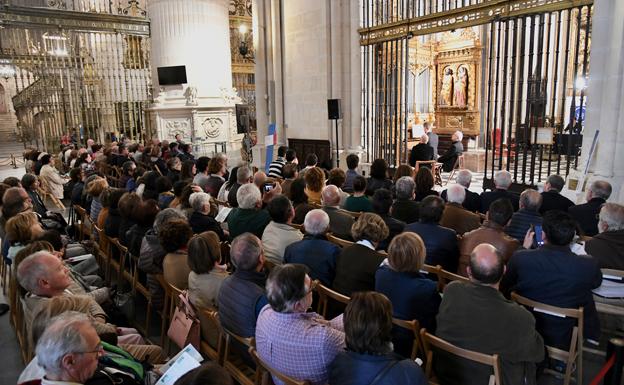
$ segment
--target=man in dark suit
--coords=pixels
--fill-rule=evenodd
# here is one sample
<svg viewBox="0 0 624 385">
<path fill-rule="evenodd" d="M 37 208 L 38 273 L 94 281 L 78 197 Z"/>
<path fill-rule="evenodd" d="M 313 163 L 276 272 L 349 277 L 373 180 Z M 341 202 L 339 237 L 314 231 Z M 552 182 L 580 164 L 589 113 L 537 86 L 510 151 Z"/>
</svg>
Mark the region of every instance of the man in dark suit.
<svg viewBox="0 0 624 385">
<path fill-rule="evenodd" d="M 396 199 L 390 210 L 390 215 L 394 218 L 407 224 L 415 222 L 419 220 L 419 202 L 414 201 L 415 195 L 415 183 L 414 179 L 408 176 L 406 176 L 398 179 L 395 185 L 395 189 Z"/>
<path fill-rule="evenodd" d="M 558 175 L 550 175 L 547 180 L 544 186 L 544 191 L 541 193 L 542 197 L 542 204 L 540 210 L 540 214 L 543 214 L 548 211 L 553 210 L 568 211 L 568 208 L 574 205 L 572 201 L 560 194 L 565 184 L 564 179 Z"/>
<path fill-rule="evenodd" d="M 521 193 L 519 201 L 519 210 L 513 214 L 510 223 L 506 226 L 505 231 L 507 234 L 522 243 L 528 230 L 531 225 L 536 226 L 542 224 L 542 218 L 539 211 L 542 201 L 542 195 L 535 190 L 531 189 L 526 189 Z"/>
<path fill-rule="evenodd" d="M 605 203 L 602 207 L 599 215 L 598 230 L 600 232 L 585 243 L 585 249 L 587 253 L 597 260 L 600 267 L 620 270 L 624 270 L 624 206 L 616 203 Z"/>
<path fill-rule="evenodd" d="M 576 224 L 568 213 L 552 210 L 543 216 L 542 233 L 545 244 L 537 249 L 517 251 L 511 258 L 507 266 L 507 271 L 501 283 L 501 291 L 506 294 L 513 291 L 532 300 L 559 307 L 570 308 L 584 307 L 584 334 L 586 338 L 597 341 L 600 333 L 600 326 L 592 294 L 592 290 L 600 286 L 602 281 L 602 274 L 595 260 L 588 256 L 574 254 L 569 246 L 575 236 Z M 534 312 L 537 328 L 547 345 L 567 350 L 569 346 L 573 327 L 576 323 L 574 319 L 558 317 L 542 313 Z M 524 246 L 528 247 L 533 238 L 528 236 Z"/>
<path fill-rule="evenodd" d="M 498 290 L 500 280 L 505 270 L 505 264 L 498 250 L 488 243 L 480 243 L 471 252 L 467 270 L 470 282 L 452 282 L 445 289 L 443 298 L 437 318 L 437 336 L 459 347 L 487 354 L 497 354 L 501 357 L 503 384 L 536 384 L 536 364 L 544 359 L 544 341 L 536 330 L 535 319 L 525 308 L 504 298 Z M 484 384 L 491 373 L 490 369 L 478 364 L 471 364 L 441 352 L 443 359 L 434 360 L 434 366 L 441 383 L 469 385 Z"/>
<path fill-rule="evenodd" d="M 480 211 L 481 206 L 481 202 L 479 194 L 471 191 L 469 189 L 471 183 L 472 173 L 468 170 L 464 169 L 457 172 L 456 177 L 456 183 L 463 186 L 465 188 L 466 196 L 464 201 L 462 205 L 465 209 L 469 211 L 474 212 Z M 441 198 L 445 201 L 448 201 L 447 190 L 443 190 L 441 194 Z"/>
<path fill-rule="evenodd" d="M 386 250 L 393 238 L 404 230 L 406 224 L 405 223 L 390 216 L 390 209 L 393 203 L 392 194 L 388 189 L 377 189 L 373 195 L 372 200 L 373 211 L 380 216 L 389 228 L 389 234 L 387 238 L 380 243 L 378 249 L 382 250 Z"/>
<path fill-rule="evenodd" d="M 451 136 L 452 145 L 448 148 L 446 152 L 438 158 L 438 162 L 443 164 L 442 168 L 444 172 L 448 172 L 452 171 L 455 166 L 457 159 L 463 152 L 463 145 L 462 143 L 463 135 L 461 131 L 457 131 Z"/>
<path fill-rule="evenodd" d="M 302 240 L 291 244 L 286 247 L 284 254 L 284 263 L 298 263 L 306 265 L 310 270 L 309 275 L 313 280 L 318 279 L 324 286 L 331 287 L 335 275 L 336 261 L 341 252 L 341 248 L 335 244 L 328 241 L 325 234 L 329 229 L 330 220 L 328 215 L 322 210 L 316 209 L 308 212 L 305 217 L 304 224 L 306 234 Z"/>
<path fill-rule="evenodd" d="M 507 170 L 499 170 L 494 175 L 495 191 L 482 192 L 481 197 L 481 205 L 480 212 L 485 214 L 488 210 L 491 203 L 496 200 L 502 198 L 506 198 L 510 200 L 515 211 L 517 211 L 519 207 L 519 200 L 518 196 L 507 191 L 512 183 L 512 176 Z"/>
<path fill-rule="evenodd" d="M 567 210 L 570 214 L 578 223 L 585 236 L 593 236 L 597 234 L 598 230 L 597 226 L 598 222 L 598 215 L 602 206 L 610 197 L 612 190 L 610 183 L 602 180 L 597 180 L 592 183 L 589 188 L 586 195 L 587 203 L 574 206 L 572 206 Z"/>
<path fill-rule="evenodd" d="M 434 159 L 437 159 L 439 155 L 438 154 L 438 150 L 439 140 L 438 136 L 434 131 L 434 123 L 432 122 L 425 122 L 423 125 L 424 132 L 426 133 L 429 138 L 428 143 L 433 149 L 434 153 Z"/>
<path fill-rule="evenodd" d="M 322 210 L 326 212 L 330 219 L 330 232 L 335 236 L 342 239 L 351 240 L 351 227 L 353 226 L 354 220 L 352 216 L 339 210 L 339 205 L 341 197 L 340 192 L 337 187 L 333 185 L 329 185 L 324 188 L 322 192 L 322 200 L 323 206 Z"/>
<path fill-rule="evenodd" d="M 444 202 L 439 196 L 428 196 L 421 202 L 420 211 L 420 221 L 410 224 L 405 227 L 405 231 L 410 231 L 419 234 L 425 243 L 426 251 L 426 256 L 425 263 L 431 265 L 441 265 L 443 269 L 452 272 L 457 271 L 459 256 L 459 250 L 456 231 L 443 227 L 438 224 L 443 214 L 445 206 Z"/>
<path fill-rule="evenodd" d="M 432 147 L 428 144 L 429 138 L 427 135 L 422 135 L 420 139 L 420 143 L 412 147 L 410 154 L 409 163 L 412 167 L 415 167 L 417 161 L 429 161 L 434 159 L 434 151 Z"/>
</svg>

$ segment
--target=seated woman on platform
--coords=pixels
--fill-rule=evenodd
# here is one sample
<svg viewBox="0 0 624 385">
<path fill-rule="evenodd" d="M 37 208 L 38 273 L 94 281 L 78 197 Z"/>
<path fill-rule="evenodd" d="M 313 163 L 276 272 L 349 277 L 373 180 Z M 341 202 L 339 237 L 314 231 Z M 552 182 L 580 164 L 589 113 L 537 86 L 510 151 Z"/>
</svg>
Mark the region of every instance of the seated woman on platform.
<svg viewBox="0 0 624 385">
<path fill-rule="evenodd" d="M 212 231 L 206 231 L 193 237 L 188 244 L 188 264 L 191 271 L 188 277 L 188 282 L 189 298 L 192 304 L 199 308 L 210 309 L 215 309 L 218 307 L 217 298 L 222 282 L 228 275 L 226 269 L 226 265 L 221 265 L 221 256 L 220 241 L 218 235 Z"/>
<path fill-rule="evenodd" d="M 353 185 L 353 195 L 348 197 L 346 200 L 344 208 L 346 210 L 354 212 L 372 212 L 373 210 L 371 200 L 365 194 L 367 183 L 365 177 L 358 175 L 353 180 L 352 187 Z"/>
<path fill-rule="evenodd" d="M 389 298 L 394 308 L 393 317 L 403 320 L 409 320 L 418 319 L 420 326 L 435 333 L 435 319 L 440 305 L 441 299 L 435 282 L 427 278 L 420 273 L 425 260 L 426 252 L 425 246 L 420 236 L 412 232 L 406 232 L 396 236 L 392 241 L 388 249 L 388 257 L 377 270 L 375 277 L 375 291 L 383 294 Z M 411 354 L 413 339 L 413 333 L 403 328 L 395 328 L 393 341 L 394 351 L 408 358 Z"/>
<path fill-rule="evenodd" d="M 352 245 L 344 248 L 337 259 L 336 270 L 336 275 L 333 284 L 333 289 L 349 297 L 353 292 L 360 291 L 374 290 L 375 284 L 375 274 L 378 267 L 385 258 L 380 254 L 376 250 L 380 243 L 389 236 L 389 229 L 385 222 L 379 215 L 371 213 L 363 213 L 358 219 L 352 227 L 351 234 L 356 243 Z"/>
<path fill-rule="evenodd" d="M 21 180 L 22 187 L 25 189 L 32 202 L 33 206 L 33 211 L 42 216 L 45 216 L 47 211 L 48 211 L 43 200 L 38 192 L 40 184 L 39 180 L 37 176 L 33 174 L 24 174 Z"/>
<path fill-rule="evenodd" d="M 371 165 L 370 170 L 370 176 L 367 181 L 367 185 L 366 196 L 372 196 L 376 190 L 382 188 L 386 189 L 391 190 L 392 186 L 392 181 L 388 177 L 388 167 L 387 162 L 383 159 L 375 159 Z"/>
<path fill-rule="evenodd" d="M 305 192 L 308 197 L 309 203 L 321 205 L 321 193 L 325 185 L 325 175 L 323 171 L 318 167 L 312 167 L 306 171 L 304 175 L 305 185 Z"/>
<path fill-rule="evenodd" d="M 415 189 L 416 196 L 415 197 L 415 201 L 420 202 L 426 197 L 430 195 L 438 196 L 438 191 L 433 190 L 434 184 L 434 180 L 433 175 L 431 169 L 424 167 L 420 167 L 415 177 L 416 188 Z"/>
<path fill-rule="evenodd" d="M 187 259 L 187 244 L 189 240 L 193 235 L 192 230 L 187 221 L 183 219 L 173 219 L 167 222 L 167 225 L 159 229 L 158 236 L 160 244 L 167 253 L 164 258 L 163 263 L 163 273 L 165 281 L 179 289 L 184 290 L 188 288 L 188 278 L 190 271 Z"/>
<path fill-rule="evenodd" d="M 344 314 L 344 323 L 346 350 L 337 355 L 330 367 L 329 384 L 334 385 L 344 384 L 363 385 L 367 384 L 384 385 L 396 384 L 409 385 L 426 385 L 428 382 L 421 368 L 412 359 L 404 359 L 392 352 L 392 306 L 390 302 L 384 295 L 372 292 L 355 293 L 348 305 Z"/>
</svg>

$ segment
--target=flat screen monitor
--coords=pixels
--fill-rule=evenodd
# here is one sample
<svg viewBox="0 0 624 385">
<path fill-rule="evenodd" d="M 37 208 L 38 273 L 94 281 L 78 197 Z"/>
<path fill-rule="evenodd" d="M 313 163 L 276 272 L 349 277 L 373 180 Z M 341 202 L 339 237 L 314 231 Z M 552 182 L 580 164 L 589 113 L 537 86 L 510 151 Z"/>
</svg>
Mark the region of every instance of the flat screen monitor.
<svg viewBox="0 0 624 385">
<path fill-rule="evenodd" d="M 186 84 L 187 82 L 186 70 L 185 66 L 172 66 L 168 67 L 157 67 L 158 77 L 158 82 L 160 86 L 173 85 Z"/>
</svg>

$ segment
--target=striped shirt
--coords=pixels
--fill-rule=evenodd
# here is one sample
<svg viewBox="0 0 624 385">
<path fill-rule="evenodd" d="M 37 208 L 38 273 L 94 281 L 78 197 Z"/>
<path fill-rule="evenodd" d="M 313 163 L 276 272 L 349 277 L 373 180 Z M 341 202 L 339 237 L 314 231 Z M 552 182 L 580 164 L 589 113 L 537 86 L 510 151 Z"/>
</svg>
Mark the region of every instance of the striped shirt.
<svg viewBox="0 0 624 385">
<path fill-rule="evenodd" d="M 283 166 L 287 163 L 283 157 L 278 157 L 269 165 L 268 176 L 271 177 L 278 178 L 282 178 L 282 170 Z"/>
</svg>

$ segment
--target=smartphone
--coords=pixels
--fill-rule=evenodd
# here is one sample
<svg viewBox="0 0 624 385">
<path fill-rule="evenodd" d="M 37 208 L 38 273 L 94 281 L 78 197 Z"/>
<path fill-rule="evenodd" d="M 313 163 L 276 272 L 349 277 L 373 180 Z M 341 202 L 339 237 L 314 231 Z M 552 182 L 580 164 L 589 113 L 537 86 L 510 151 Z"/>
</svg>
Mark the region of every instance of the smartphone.
<svg viewBox="0 0 624 385">
<path fill-rule="evenodd" d="M 535 236 L 535 240 L 538 247 L 544 245 L 544 241 L 542 235 L 542 226 L 540 225 L 536 225 L 534 226 Z"/>
<path fill-rule="evenodd" d="M 268 192 L 272 190 L 274 187 L 275 186 L 271 183 L 265 183 L 264 186 L 264 192 Z"/>
</svg>

